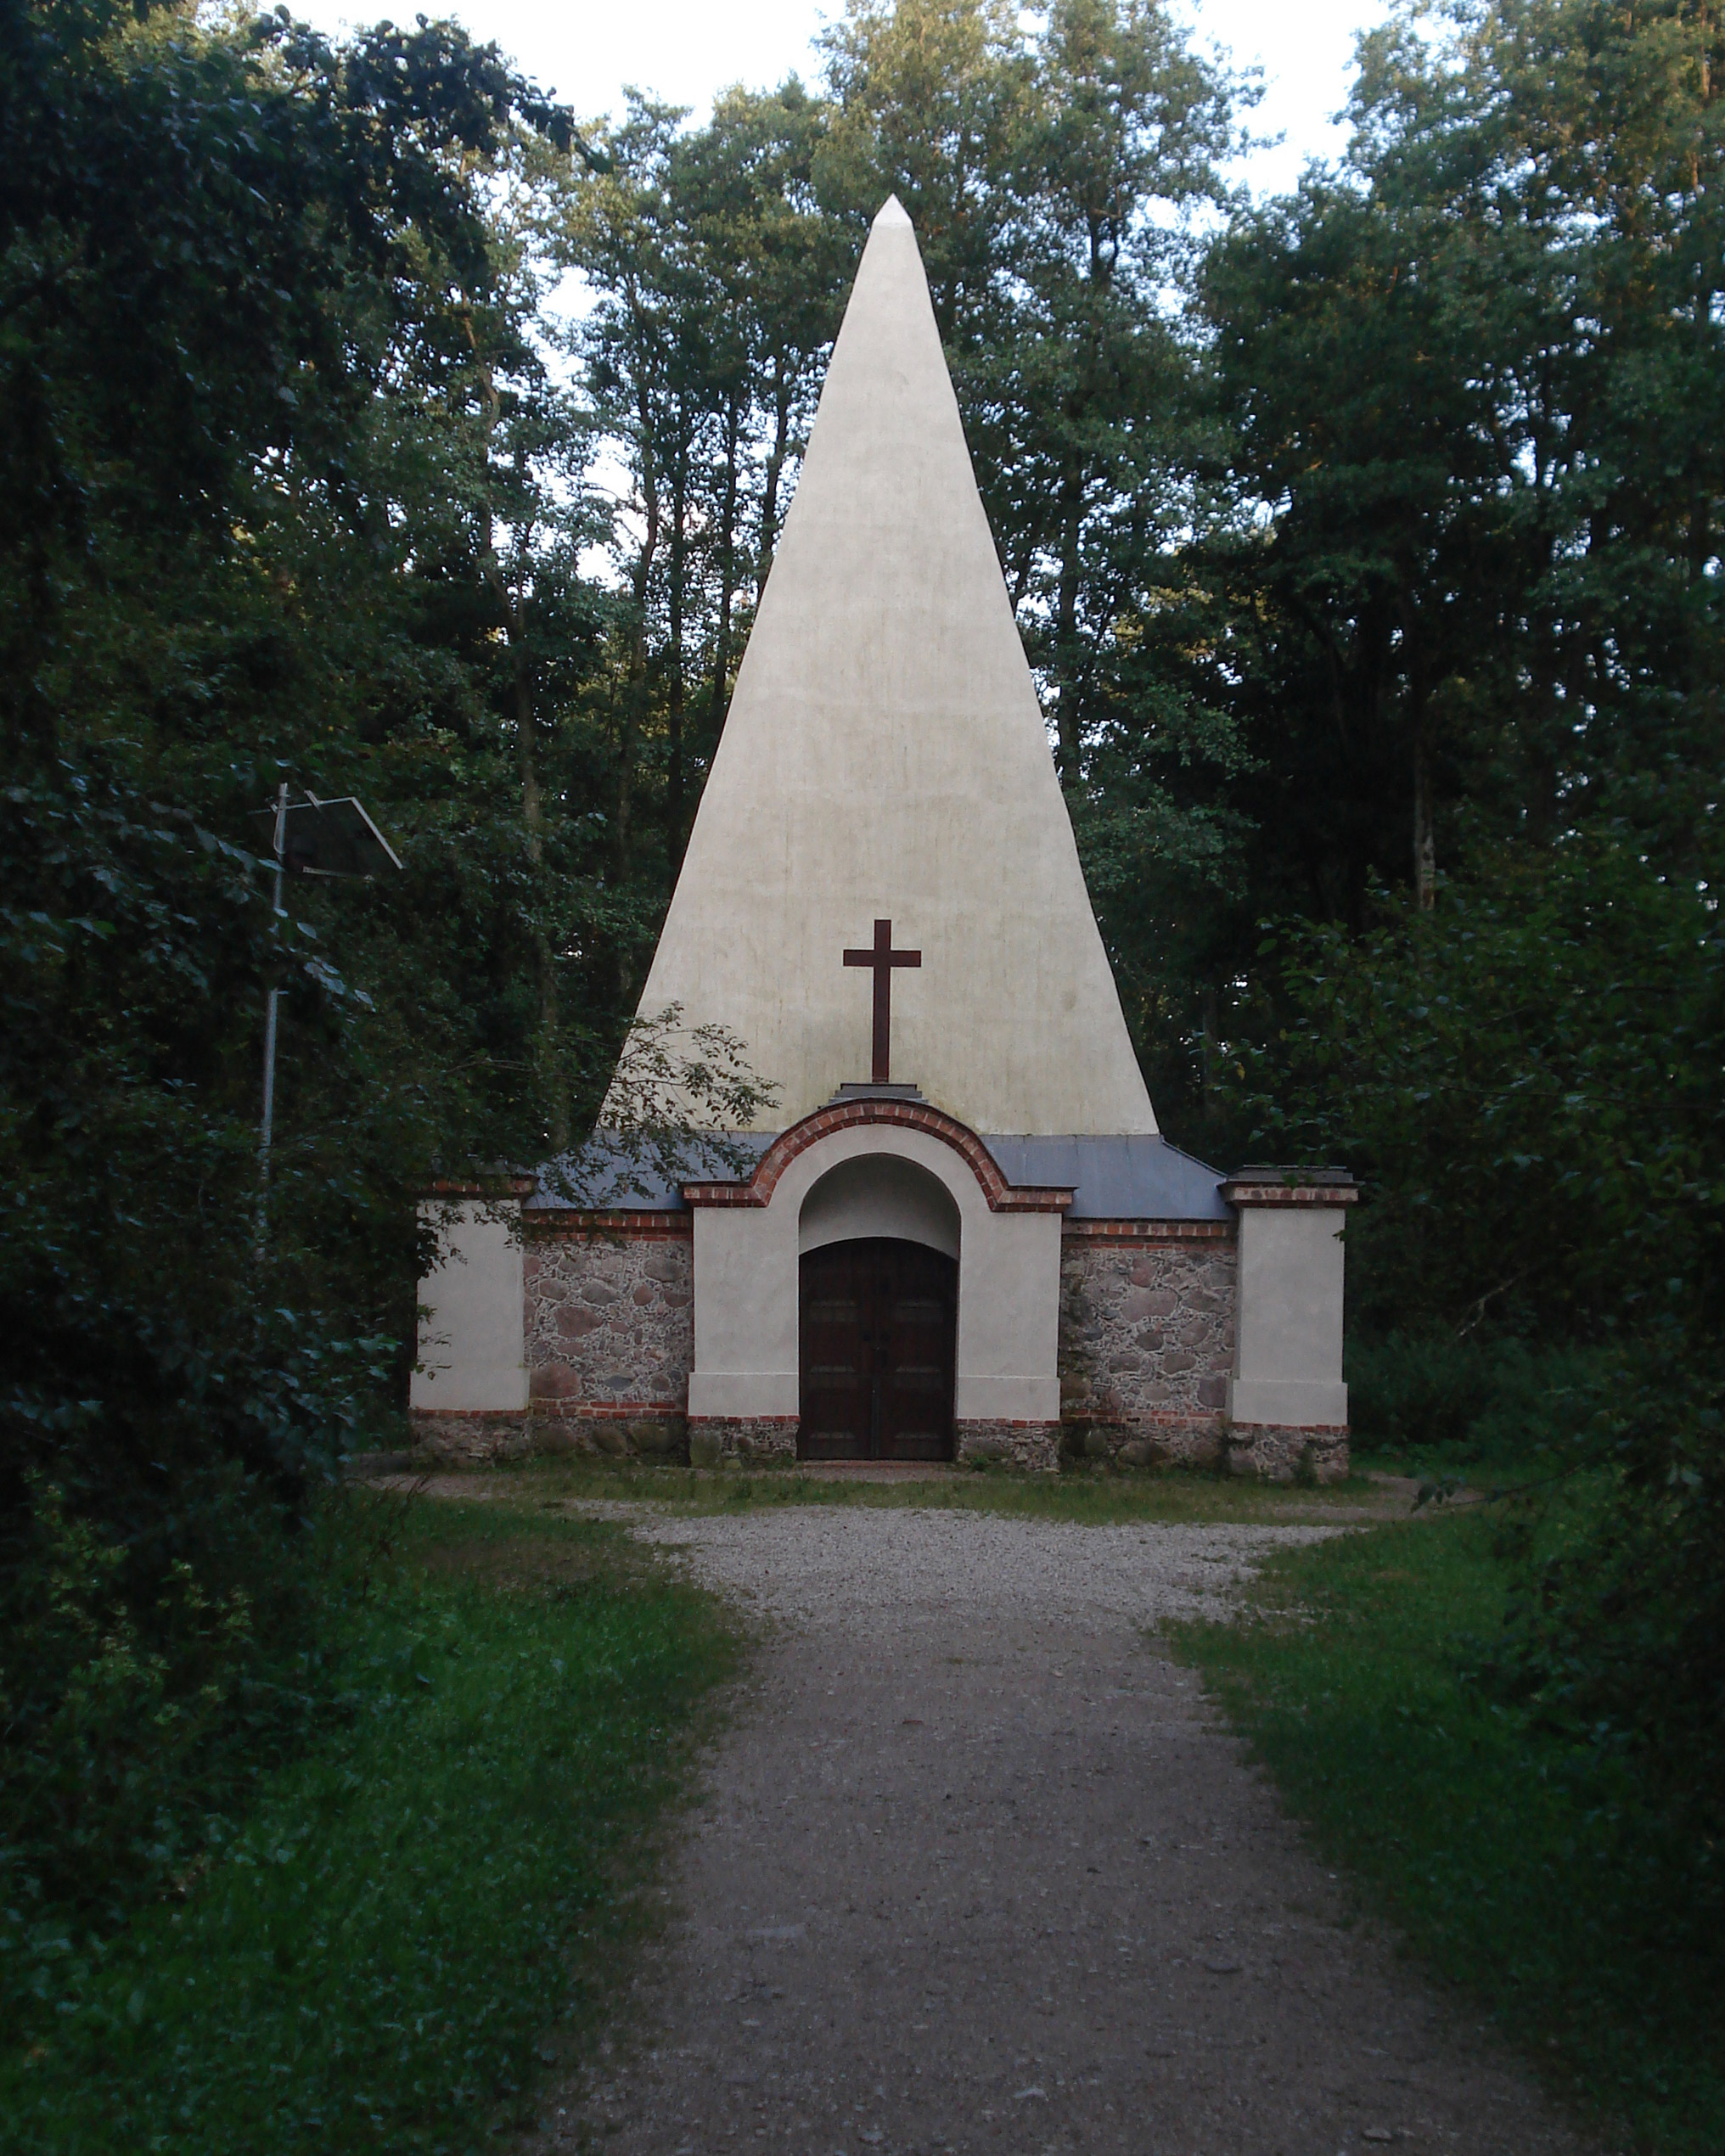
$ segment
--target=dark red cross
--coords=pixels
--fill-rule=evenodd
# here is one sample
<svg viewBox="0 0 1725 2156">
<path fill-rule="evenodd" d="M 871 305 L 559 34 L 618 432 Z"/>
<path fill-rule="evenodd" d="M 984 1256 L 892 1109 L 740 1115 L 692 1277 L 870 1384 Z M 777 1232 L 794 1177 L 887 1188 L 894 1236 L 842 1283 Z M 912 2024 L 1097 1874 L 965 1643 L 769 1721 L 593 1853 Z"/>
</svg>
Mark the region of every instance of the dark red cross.
<svg viewBox="0 0 1725 2156">
<path fill-rule="evenodd" d="M 843 954 L 846 967 L 869 967 L 874 972 L 872 1083 L 890 1083 L 891 971 L 895 967 L 920 968 L 920 950 L 894 951 L 891 947 L 891 920 L 877 918 L 875 921 L 873 948 L 847 948 Z"/>
</svg>

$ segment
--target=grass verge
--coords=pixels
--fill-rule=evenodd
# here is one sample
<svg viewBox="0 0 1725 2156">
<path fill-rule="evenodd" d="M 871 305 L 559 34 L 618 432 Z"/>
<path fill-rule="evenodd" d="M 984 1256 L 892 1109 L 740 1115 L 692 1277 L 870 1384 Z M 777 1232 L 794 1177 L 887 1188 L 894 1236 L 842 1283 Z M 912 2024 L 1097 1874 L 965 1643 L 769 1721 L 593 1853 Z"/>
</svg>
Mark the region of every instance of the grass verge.
<svg viewBox="0 0 1725 2156">
<path fill-rule="evenodd" d="M 1339 1485 L 1310 1487 L 1267 1485 L 1202 1471 L 1119 1469 L 1104 1464 L 1065 1464 L 1058 1475 L 1032 1475 L 995 1468 L 879 1482 L 803 1473 L 795 1464 L 712 1470 L 579 1458 L 531 1462 L 461 1472 L 475 1491 L 543 1508 L 597 1500 L 654 1503 L 690 1516 L 788 1505 L 814 1505 L 898 1509 L 963 1509 L 1016 1518 L 1093 1524 L 1138 1522 L 1224 1522 L 1321 1519 L 1407 1508 L 1405 1497 L 1385 1502 L 1382 1490 L 1359 1475 Z M 453 1490 L 458 1482 L 440 1479 L 440 1489 Z"/>
<path fill-rule="evenodd" d="M 306 1757 L 276 1774 L 218 1859 L 98 1950 L 68 1947 L 24 2018 L 0 2041 L 0 2143 L 17 2156 L 109 2156 L 116 2149 L 185 2155 L 477 2150 L 497 2125 L 525 2122 L 532 2084 L 614 1988 L 616 1948 L 637 1922 L 647 1829 L 682 1786 L 700 1700 L 735 1665 L 736 1638 L 709 1598 L 659 1577 L 606 1523 L 526 1517 L 508 1507 L 438 1504 L 406 1509 L 395 1559 L 351 1620 L 339 1712 Z"/>
<path fill-rule="evenodd" d="M 1497 1521 L 1483 1507 L 1276 1553 L 1261 1575 L 1245 1623 L 1174 1627 L 1175 1650 L 1199 1670 L 1327 1855 L 1347 1867 L 1367 1901 L 1388 1916 L 1430 1967 L 1474 1996 L 1544 2071 L 1656 2156 L 1711 2156 L 1725 2144 L 1725 1944 L 1689 1904 L 1683 1853 L 1666 1845 L 1623 1764 L 1577 1751 L 1537 1729 L 1464 1673 L 1500 1626 L 1511 1578 Z"/>
</svg>

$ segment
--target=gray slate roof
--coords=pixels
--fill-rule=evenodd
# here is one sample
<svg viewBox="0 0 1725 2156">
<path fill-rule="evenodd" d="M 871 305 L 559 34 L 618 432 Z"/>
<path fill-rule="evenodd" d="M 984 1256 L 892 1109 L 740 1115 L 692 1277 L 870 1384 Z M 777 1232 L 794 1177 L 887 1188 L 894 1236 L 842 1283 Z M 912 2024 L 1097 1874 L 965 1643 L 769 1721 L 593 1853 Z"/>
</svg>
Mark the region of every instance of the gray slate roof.
<svg viewBox="0 0 1725 2156">
<path fill-rule="evenodd" d="M 1218 1192 L 1222 1176 L 1157 1135 L 1103 1136 L 980 1135 L 1009 1183 L 1074 1188 L 1070 1217 L 1082 1219 L 1227 1220 L 1232 1216 Z M 532 1204 L 550 1209 L 587 1208 L 637 1210 L 683 1210 L 682 1182 L 737 1180 L 739 1160 L 746 1175 L 778 1133 L 739 1133 L 722 1141 L 735 1159 L 728 1162 L 709 1140 L 691 1142 L 676 1161 L 660 1162 L 627 1146 L 615 1133 L 598 1131 L 561 1164 L 547 1164 Z"/>
<path fill-rule="evenodd" d="M 1222 1175 L 1155 1134 L 1118 1136 L 985 1136 L 982 1139 L 1010 1183 L 1071 1187 L 1076 1193 L 1070 1218 L 1194 1220 L 1232 1218 L 1230 1210 L 1218 1194 Z"/>
</svg>

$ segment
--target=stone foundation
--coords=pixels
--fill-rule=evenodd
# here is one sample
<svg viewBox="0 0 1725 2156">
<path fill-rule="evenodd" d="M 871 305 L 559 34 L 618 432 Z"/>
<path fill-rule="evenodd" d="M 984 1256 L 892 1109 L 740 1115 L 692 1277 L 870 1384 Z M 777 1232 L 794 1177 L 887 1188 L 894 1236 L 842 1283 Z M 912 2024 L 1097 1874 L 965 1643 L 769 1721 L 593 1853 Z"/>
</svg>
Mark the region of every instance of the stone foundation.
<svg viewBox="0 0 1725 2156">
<path fill-rule="evenodd" d="M 1058 1422 L 1023 1422 L 984 1419 L 964 1419 L 954 1423 L 954 1459 L 960 1465 L 999 1464 L 1031 1472 L 1055 1472 L 1059 1468 L 1061 1426 Z"/>
<path fill-rule="evenodd" d="M 416 1454 L 424 1464 L 478 1465 L 530 1457 L 579 1454 L 672 1464 L 687 1463 L 688 1449 L 683 1412 L 658 1412 L 650 1409 L 609 1414 L 565 1414 L 533 1410 L 525 1413 L 416 1412 L 410 1418 Z"/>
<path fill-rule="evenodd" d="M 532 1418 L 533 1449 L 539 1454 L 584 1453 L 619 1459 L 636 1459 L 656 1463 L 686 1464 L 688 1457 L 686 1418 L 679 1408 L 676 1412 L 649 1410 L 606 1415 L 537 1412 Z"/>
<path fill-rule="evenodd" d="M 1205 1224 L 1122 1232 L 1110 1223 L 1093 1229 L 1070 1229 L 1063 1246 L 1059 1355 L 1064 1440 L 1070 1453 L 1135 1466 L 1212 1466 L 1224 1458 L 1222 1412 L 1233 1360 L 1237 1251 L 1232 1232 Z"/>
<path fill-rule="evenodd" d="M 1227 1463 L 1229 1474 L 1288 1484 L 1305 1477 L 1321 1484 L 1343 1480 L 1350 1471 L 1349 1434 L 1346 1426 L 1294 1427 L 1263 1424 L 1231 1424 L 1227 1427 Z"/>
<path fill-rule="evenodd" d="M 531 1398 L 536 1408 L 582 1422 L 582 1412 L 681 1418 L 685 1407 L 694 1352 L 692 1245 L 686 1233 L 626 1234 L 598 1230 L 577 1234 L 531 1232 L 524 1255 L 525 1339 Z"/>
<path fill-rule="evenodd" d="M 1142 1418 L 1106 1422 L 1082 1416 L 1063 1421 L 1064 1447 L 1072 1456 L 1095 1460 L 1112 1460 L 1125 1467 L 1211 1468 L 1219 1465 L 1225 1457 L 1225 1423 L 1218 1415 L 1190 1419 Z"/>
<path fill-rule="evenodd" d="M 410 1418 L 415 1453 L 420 1463 L 434 1465 L 475 1465 L 530 1457 L 534 1448 L 530 1418 L 526 1413 L 417 1411 Z"/>
<path fill-rule="evenodd" d="M 688 1457 L 692 1466 L 715 1466 L 729 1460 L 778 1465 L 795 1461 L 799 1417 L 723 1418 L 690 1417 L 688 1424 Z"/>
</svg>

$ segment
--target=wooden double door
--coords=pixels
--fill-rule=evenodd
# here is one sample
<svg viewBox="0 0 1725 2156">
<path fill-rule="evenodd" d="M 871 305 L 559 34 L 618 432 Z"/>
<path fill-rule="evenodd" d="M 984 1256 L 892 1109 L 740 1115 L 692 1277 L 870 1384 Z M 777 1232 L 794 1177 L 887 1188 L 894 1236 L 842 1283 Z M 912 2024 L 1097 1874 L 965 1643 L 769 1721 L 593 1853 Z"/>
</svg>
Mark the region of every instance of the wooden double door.
<svg viewBox="0 0 1725 2156">
<path fill-rule="evenodd" d="M 801 1422 L 798 1457 L 806 1459 L 944 1460 L 952 1457 L 958 1272 L 957 1260 L 931 1249 L 900 1239 L 879 1238 L 838 1242 L 803 1255 L 800 1262 Z"/>
</svg>

